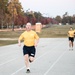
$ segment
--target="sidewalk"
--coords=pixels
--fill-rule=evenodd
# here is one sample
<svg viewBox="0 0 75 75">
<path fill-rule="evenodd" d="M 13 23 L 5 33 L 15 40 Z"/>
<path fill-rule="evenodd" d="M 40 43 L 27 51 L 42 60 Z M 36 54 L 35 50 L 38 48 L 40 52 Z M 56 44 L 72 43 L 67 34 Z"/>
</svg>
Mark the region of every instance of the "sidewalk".
<svg viewBox="0 0 75 75">
<path fill-rule="evenodd" d="M 17 40 L 19 38 L 0 38 L 0 40 Z"/>
</svg>

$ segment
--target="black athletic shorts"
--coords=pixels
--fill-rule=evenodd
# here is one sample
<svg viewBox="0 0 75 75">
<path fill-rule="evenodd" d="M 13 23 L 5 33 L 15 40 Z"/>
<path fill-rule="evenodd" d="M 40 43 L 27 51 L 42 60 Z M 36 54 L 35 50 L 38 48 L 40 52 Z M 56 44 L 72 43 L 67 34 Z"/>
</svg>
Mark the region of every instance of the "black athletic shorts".
<svg viewBox="0 0 75 75">
<path fill-rule="evenodd" d="M 74 41 L 74 37 L 69 37 L 69 41 L 73 41 L 72 42 Z"/>
<path fill-rule="evenodd" d="M 23 49 L 23 53 L 24 55 L 27 54 L 30 56 L 34 57 L 36 52 L 35 46 L 25 46 L 24 44 Z"/>
</svg>

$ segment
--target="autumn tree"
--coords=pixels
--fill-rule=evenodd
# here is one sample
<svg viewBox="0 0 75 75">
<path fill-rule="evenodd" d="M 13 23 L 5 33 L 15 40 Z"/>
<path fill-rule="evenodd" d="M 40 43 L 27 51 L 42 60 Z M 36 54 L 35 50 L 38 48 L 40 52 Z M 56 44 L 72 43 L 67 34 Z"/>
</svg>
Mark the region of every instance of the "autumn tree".
<svg viewBox="0 0 75 75">
<path fill-rule="evenodd" d="M 5 22 L 6 16 L 5 18 L 6 13 L 8 0 L 0 0 L 0 27 L 3 28 Z"/>
<path fill-rule="evenodd" d="M 72 23 L 75 24 L 75 15 L 73 15 L 72 18 Z"/>
<path fill-rule="evenodd" d="M 56 16 L 55 19 L 58 23 L 62 23 L 62 18 L 60 16 Z"/>
<path fill-rule="evenodd" d="M 8 12 L 11 18 L 9 19 L 11 19 L 10 23 L 12 24 L 12 29 L 14 29 L 15 22 L 17 25 L 18 23 L 17 24 L 15 20 L 17 19 L 18 15 L 23 16 L 24 14 L 21 4 L 19 1 L 20 0 L 11 0 L 8 4 L 7 9 L 8 7 Z M 21 24 L 21 23 L 20 22 L 20 24 Z"/>
</svg>

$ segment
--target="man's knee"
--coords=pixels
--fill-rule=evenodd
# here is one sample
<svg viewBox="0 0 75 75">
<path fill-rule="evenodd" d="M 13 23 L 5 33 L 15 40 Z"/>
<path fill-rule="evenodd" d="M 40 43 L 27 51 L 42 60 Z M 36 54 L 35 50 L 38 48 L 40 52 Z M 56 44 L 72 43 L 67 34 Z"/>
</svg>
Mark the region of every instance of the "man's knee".
<svg viewBox="0 0 75 75">
<path fill-rule="evenodd" d="M 34 57 L 30 57 L 29 60 L 31 62 L 35 61 L 34 60 Z"/>
</svg>

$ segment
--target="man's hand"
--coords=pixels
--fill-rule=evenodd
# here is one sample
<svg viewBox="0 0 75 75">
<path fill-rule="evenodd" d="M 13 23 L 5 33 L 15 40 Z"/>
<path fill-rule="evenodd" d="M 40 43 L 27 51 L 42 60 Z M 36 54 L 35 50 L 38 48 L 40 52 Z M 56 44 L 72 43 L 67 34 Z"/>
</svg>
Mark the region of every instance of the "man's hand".
<svg viewBox="0 0 75 75">
<path fill-rule="evenodd" d="M 20 42 L 19 44 L 18 42 L 18 46 L 21 46 Z"/>
<path fill-rule="evenodd" d="M 37 43 L 36 42 L 34 46 L 37 47 Z"/>
<path fill-rule="evenodd" d="M 18 40 L 18 46 L 21 46 L 21 43 L 19 39 Z"/>
<path fill-rule="evenodd" d="M 39 41 L 39 39 L 35 41 L 35 45 L 34 46 L 36 47 Z"/>
</svg>

